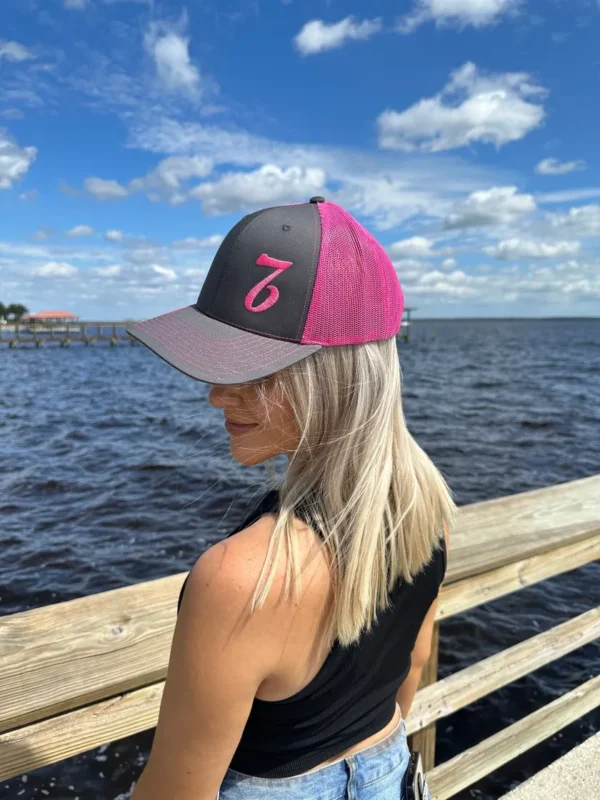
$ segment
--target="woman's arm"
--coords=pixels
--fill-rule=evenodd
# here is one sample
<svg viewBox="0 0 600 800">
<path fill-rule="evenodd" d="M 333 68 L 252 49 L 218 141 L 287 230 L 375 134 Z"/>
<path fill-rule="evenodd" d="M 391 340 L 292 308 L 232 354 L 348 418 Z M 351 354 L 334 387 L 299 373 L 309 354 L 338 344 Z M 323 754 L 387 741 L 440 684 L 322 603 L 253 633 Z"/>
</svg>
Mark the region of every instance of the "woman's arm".
<svg viewBox="0 0 600 800">
<path fill-rule="evenodd" d="M 403 718 L 406 720 L 420 681 L 423 668 L 431 654 L 431 649 L 433 630 L 438 602 L 437 596 L 429 609 L 424 619 L 411 654 L 411 667 L 409 673 L 397 692 L 396 699 L 401 708 Z"/>
<path fill-rule="evenodd" d="M 433 632 L 438 603 L 438 597 L 435 598 L 424 619 L 411 654 L 411 670 L 397 692 L 396 699 L 402 710 L 402 716 L 406 720 L 420 681 L 423 668 L 430 658 Z M 449 530 L 445 522 L 443 526 L 446 545 L 446 557 L 449 552 Z"/>
<path fill-rule="evenodd" d="M 263 563 L 270 522 L 265 518 L 239 535 L 213 545 L 199 558 L 191 570 L 176 623 L 157 725 L 149 759 L 137 783 L 131 800 L 214 800 L 243 733 L 258 688 L 279 661 L 283 644 L 292 617 L 290 602 L 276 604 L 283 581 L 278 572 L 272 591 L 263 607 L 250 616 L 246 613 Z"/>
</svg>

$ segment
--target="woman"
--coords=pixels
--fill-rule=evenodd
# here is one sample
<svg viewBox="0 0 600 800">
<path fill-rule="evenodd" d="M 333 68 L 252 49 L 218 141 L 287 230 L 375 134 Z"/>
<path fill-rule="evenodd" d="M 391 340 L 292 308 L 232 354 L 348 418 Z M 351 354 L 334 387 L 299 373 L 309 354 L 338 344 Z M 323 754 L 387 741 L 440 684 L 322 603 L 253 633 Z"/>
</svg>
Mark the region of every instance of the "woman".
<svg viewBox="0 0 600 800">
<path fill-rule="evenodd" d="M 318 196 L 305 203 L 265 209 L 243 218 L 227 235 L 216 254 L 196 304 L 138 323 L 127 330 L 170 364 L 194 378 L 211 384 L 209 401 L 224 412 L 233 457 L 244 466 L 257 465 L 285 452 L 290 460 L 281 487 L 269 489 L 242 525 L 199 557 L 182 587 L 166 682 L 151 754 L 132 800 L 310 800 L 399 800 L 406 797 L 405 781 L 409 757 L 404 723 L 429 654 L 437 597 L 446 567 L 446 540 L 456 509 L 445 481 L 406 429 L 401 403 L 401 376 L 395 338 L 401 323 L 404 296 L 393 266 L 381 244 L 341 207 Z"/>
</svg>

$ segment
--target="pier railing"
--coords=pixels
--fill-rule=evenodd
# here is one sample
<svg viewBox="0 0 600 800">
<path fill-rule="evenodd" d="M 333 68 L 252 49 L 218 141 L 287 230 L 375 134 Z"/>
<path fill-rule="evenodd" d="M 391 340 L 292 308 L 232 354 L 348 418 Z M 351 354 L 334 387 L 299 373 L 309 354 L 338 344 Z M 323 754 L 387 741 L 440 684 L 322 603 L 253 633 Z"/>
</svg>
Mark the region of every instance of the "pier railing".
<svg viewBox="0 0 600 800">
<path fill-rule="evenodd" d="M 0 326 L 0 345 L 5 344 L 12 348 L 34 345 L 38 349 L 49 343 L 55 343 L 63 347 L 68 347 L 73 343 L 80 343 L 87 346 L 99 342 L 106 342 L 112 345 L 129 342 L 133 345 L 139 344 L 137 340 L 126 332 L 125 327 L 135 320 L 101 321 L 11 322 L 5 326 Z M 397 340 L 409 341 L 412 322 L 411 313 L 416 308 L 408 307 L 404 309 L 404 316 L 401 327 L 396 336 Z"/>
<path fill-rule="evenodd" d="M 435 722 L 533 671 L 600 637 L 600 608 L 593 609 L 447 677 L 437 681 L 437 646 L 440 624 L 449 617 L 600 559 L 600 475 L 461 508 L 459 523 L 452 536 L 446 580 L 441 590 L 432 654 L 406 723 L 413 747 L 422 751 L 433 800 L 446 800 L 600 705 L 600 674 L 447 762 L 435 765 Z M 0 780 L 5 780 L 156 726 L 176 616 L 177 596 L 187 572 L 4 617 L 0 622 Z"/>
<path fill-rule="evenodd" d="M 56 343 L 63 347 L 67 347 L 78 342 L 87 346 L 99 342 L 106 342 L 112 345 L 129 342 L 136 345 L 137 341 L 125 331 L 125 327 L 132 321 L 105 321 L 39 322 L 35 323 L 23 322 L 13 322 L 0 328 L 0 344 L 6 344 L 11 348 L 30 345 L 40 348 L 49 343 Z"/>
</svg>

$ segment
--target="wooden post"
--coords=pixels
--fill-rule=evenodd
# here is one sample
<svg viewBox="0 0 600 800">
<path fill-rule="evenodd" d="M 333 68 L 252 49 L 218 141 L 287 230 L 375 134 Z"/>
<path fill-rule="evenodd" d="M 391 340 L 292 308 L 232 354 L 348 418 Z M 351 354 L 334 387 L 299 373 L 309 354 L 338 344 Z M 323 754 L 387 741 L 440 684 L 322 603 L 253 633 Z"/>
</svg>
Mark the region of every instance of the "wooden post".
<svg viewBox="0 0 600 800">
<path fill-rule="evenodd" d="M 414 750 L 419 751 L 422 757 L 424 770 L 426 773 L 434 768 L 435 764 L 436 724 L 433 723 L 414 734 L 410 738 L 409 746 Z M 432 638 L 431 656 L 423 669 L 418 689 L 431 685 L 437 681 L 439 643 L 439 622 L 435 622 Z"/>
</svg>

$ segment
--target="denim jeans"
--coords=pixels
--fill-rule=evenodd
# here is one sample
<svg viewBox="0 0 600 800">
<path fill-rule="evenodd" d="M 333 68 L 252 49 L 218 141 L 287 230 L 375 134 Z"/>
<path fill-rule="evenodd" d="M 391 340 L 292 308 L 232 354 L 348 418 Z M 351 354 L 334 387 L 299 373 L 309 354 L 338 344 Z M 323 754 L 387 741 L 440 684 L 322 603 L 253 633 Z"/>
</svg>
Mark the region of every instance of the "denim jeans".
<svg viewBox="0 0 600 800">
<path fill-rule="evenodd" d="M 404 720 L 400 719 L 396 727 L 385 738 L 362 750 L 318 769 L 288 778 L 272 779 L 249 776 L 231 769 L 226 772 L 216 800 L 407 800 L 402 783 L 410 760 Z M 432 800 L 427 790 L 425 800 Z"/>
</svg>

